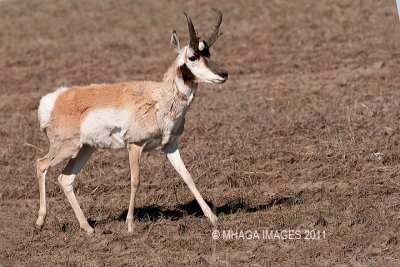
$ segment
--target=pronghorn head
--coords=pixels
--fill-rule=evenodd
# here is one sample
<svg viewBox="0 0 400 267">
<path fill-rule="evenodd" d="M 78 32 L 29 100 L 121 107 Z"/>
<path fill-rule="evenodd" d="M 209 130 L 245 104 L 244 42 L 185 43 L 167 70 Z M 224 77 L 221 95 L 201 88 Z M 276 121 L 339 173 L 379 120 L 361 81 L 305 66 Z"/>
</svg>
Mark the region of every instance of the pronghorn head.
<svg viewBox="0 0 400 267">
<path fill-rule="evenodd" d="M 219 27 L 222 21 L 222 13 L 217 9 L 213 9 L 217 14 L 217 18 L 215 23 L 209 34 L 205 37 L 199 38 L 197 35 L 191 19 L 188 14 L 184 12 L 186 17 L 189 31 L 190 41 L 189 45 L 182 47 L 181 48 L 179 38 L 174 30 L 171 37 L 171 43 L 175 51 L 178 55 L 177 62 L 178 67 L 188 78 L 193 80 L 190 82 L 224 83 L 228 78 L 228 72 L 222 68 L 220 66 L 210 59 L 210 54 L 209 49 L 220 35 L 219 32 Z"/>
</svg>

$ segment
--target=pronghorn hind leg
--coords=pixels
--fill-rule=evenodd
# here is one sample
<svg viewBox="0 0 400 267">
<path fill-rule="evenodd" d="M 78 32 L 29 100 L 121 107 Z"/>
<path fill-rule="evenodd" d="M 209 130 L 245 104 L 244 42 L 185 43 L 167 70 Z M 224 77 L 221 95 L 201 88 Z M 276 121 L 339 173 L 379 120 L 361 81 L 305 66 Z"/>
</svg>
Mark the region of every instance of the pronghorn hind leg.
<svg viewBox="0 0 400 267">
<path fill-rule="evenodd" d="M 38 213 L 38 217 L 36 221 L 36 228 L 40 230 L 43 226 L 47 212 L 46 203 L 45 181 L 45 177 L 48 169 L 50 165 L 51 160 L 48 159 L 48 153 L 45 157 L 37 159 L 37 163 L 36 168 L 39 185 L 40 203 L 40 207 Z"/>
<path fill-rule="evenodd" d="M 219 222 L 218 217 L 212 212 L 210 208 L 204 200 L 198 190 L 190 174 L 186 168 L 181 158 L 178 148 L 178 143 L 177 142 L 168 145 L 163 149 L 167 156 L 167 157 L 174 168 L 180 175 L 191 191 L 201 208 L 205 216 L 210 219 L 210 220 L 213 225 L 217 225 Z"/>
<path fill-rule="evenodd" d="M 88 160 L 95 150 L 95 148 L 88 146 L 83 146 L 80 150 L 78 154 L 75 158 L 70 159 L 67 165 L 59 176 L 58 180 L 69 202 L 72 207 L 76 217 L 78 220 L 81 228 L 89 234 L 94 234 L 94 229 L 89 225 L 77 200 L 73 188 L 73 183 L 75 178 L 80 171 L 84 166 Z"/>
<path fill-rule="evenodd" d="M 128 227 L 128 232 L 132 232 L 133 231 L 134 219 L 134 214 L 135 198 L 137 190 L 140 184 L 140 158 L 143 147 L 133 144 L 129 144 L 128 148 L 129 154 L 129 158 L 131 174 L 131 191 L 129 207 L 127 216 L 126 220 Z"/>
<path fill-rule="evenodd" d="M 45 182 L 46 174 L 49 168 L 56 165 L 61 162 L 76 155 L 80 148 L 72 141 L 67 143 L 62 144 L 59 148 L 55 145 L 50 143 L 50 148 L 48 153 L 43 157 L 37 159 L 37 163 L 36 168 L 39 185 L 40 203 L 40 207 L 38 213 L 38 217 L 36 221 L 36 228 L 40 230 L 43 226 L 47 212 L 46 201 Z"/>
</svg>

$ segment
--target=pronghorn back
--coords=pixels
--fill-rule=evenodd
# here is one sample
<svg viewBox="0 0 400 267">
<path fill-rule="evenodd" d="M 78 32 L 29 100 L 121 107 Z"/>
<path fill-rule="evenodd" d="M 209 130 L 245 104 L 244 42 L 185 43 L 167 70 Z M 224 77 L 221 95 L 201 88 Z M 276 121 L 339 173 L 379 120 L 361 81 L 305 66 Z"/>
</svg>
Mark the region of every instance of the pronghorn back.
<svg viewBox="0 0 400 267">
<path fill-rule="evenodd" d="M 76 86 L 68 88 L 65 87 L 43 97 L 40 103 L 39 110 L 39 119 L 41 127 L 49 137 L 56 136 L 58 140 L 69 139 L 79 137 L 81 144 L 86 144 L 102 148 L 121 148 L 126 147 L 126 140 L 137 142 L 156 136 L 160 133 L 157 121 L 156 108 L 156 104 L 154 98 L 154 89 L 160 83 L 144 81 L 142 82 L 135 82 L 111 84 L 95 84 L 88 86 Z M 168 95 L 164 93 L 164 98 Z"/>
</svg>

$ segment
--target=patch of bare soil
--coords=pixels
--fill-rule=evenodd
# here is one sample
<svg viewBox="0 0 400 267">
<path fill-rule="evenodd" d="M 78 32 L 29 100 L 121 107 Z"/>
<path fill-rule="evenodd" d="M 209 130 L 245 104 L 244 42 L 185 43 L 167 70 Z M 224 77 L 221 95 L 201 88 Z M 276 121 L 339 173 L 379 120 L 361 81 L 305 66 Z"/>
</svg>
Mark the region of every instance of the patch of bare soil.
<svg viewBox="0 0 400 267">
<path fill-rule="evenodd" d="M 1 1 L 0 11 L 0 266 L 148 266 L 161 265 L 228 266 L 232 265 L 311 266 L 322 265 L 395 266 L 400 264 L 400 148 L 400 92 L 399 59 L 400 27 L 394 1 L 305 1 L 174 1 L 170 3 L 163 1 Z M 81 229 L 56 179 L 62 165 L 48 173 L 47 190 L 49 213 L 43 230 L 39 232 L 33 228 L 40 202 L 34 164 L 36 159 L 46 153 L 47 140 L 39 130 L 37 109 L 40 96 L 59 86 L 146 79 L 159 80 L 175 56 L 168 40 L 174 28 L 182 40 L 189 40 L 182 10 L 190 13 L 200 33 L 207 32 L 214 18 L 212 5 L 223 10 L 222 36 L 211 50 L 213 58 L 229 70 L 230 78 L 225 85 L 202 85 L 187 117 L 181 153 L 201 193 L 218 214 L 223 224 L 215 229 L 202 214 L 191 193 L 160 152 L 144 155 L 141 168 L 143 181 L 138 192 L 135 231 L 130 235 L 124 222 L 129 200 L 129 167 L 126 151 L 98 151 L 77 179 L 75 189 L 82 207 L 97 232 L 89 238 Z M 266 230 L 281 233 L 287 230 L 301 231 L 300 239 L 262 237 Z M 320 238 L 305 239 L 306 232 L 315 229 Z M 220 232 L 219 239 L 212 239 L 213 230 Z M 247 232 L 244 238 L 240 237 L 240 230 Z"/>
</svg>

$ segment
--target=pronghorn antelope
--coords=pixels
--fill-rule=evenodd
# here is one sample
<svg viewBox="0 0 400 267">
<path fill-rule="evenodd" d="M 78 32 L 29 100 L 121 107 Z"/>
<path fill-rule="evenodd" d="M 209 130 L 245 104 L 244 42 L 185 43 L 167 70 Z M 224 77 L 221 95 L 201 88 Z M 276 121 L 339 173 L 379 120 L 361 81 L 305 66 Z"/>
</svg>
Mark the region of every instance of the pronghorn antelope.
<svg viewBox="0 0 400 267">
<path fill-rule="evenodd" d="M 219 28 L 222 21 L 222 13 L 214 8 L 218 18 L 207 37 L 198 38 L 190 16 L 185 13 L 189 31 L 190 44 L 182 47 L 175 31 L 171 35 L 171 43 L 178 56 L 160 82 L 146 81 L 135 81 L 113 84 L 95 84 L 84 86 L 63 87 L 41 98 L 38 113 L 41 130 L 47 135 L 50 143 L 48 154 L 37 160 L 37 174 L 39 182 L 40 204 L 36 225 L 40 230 L 45 222 L 46 212 L 45 177 L 49 168 L 65 160 L 70 160 L 58 178 L 60 184 L 75 213 L 80 225 L 89 235 L 95 231 L 88 223 L 80 207 L 73 190 L 74 179 L 92 154 L 98 148 L 128 148 L 131 173 L 131 189 L 130 202 L 126 220 L 129 232 L 133 231 L 135 196 L 140 183 L 139 165 L 142 152 L 160 147 L 166 155 L 172 165 L 190 189 L 205 215 L 215 225 L 218 220 L 200 194 L 182 160 L 178 148 L 179 138 L 184 129 L 185 115 L 195 95 L 198 83 L 202 82 L 222 84 L 227 80 L 229 74 L 210 59 L 209 49 L 219 36 Z"/>
</svg>

